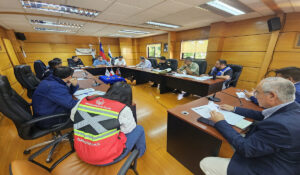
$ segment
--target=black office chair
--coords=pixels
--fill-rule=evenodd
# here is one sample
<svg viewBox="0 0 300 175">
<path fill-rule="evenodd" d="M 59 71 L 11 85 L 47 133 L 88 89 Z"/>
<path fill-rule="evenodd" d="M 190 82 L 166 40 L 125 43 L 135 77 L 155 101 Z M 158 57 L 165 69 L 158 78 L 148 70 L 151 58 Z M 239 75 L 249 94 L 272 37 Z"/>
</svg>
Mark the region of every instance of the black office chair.
<svg viewBox="0 0 300 175">
<path fill-rule="evenodd" d="M 147 59 L 151 62 L 152 68 L 158 68 L 158 64 L 156 58 L 149 58 Z"/>
<path fill-rule="evenodd" d="M 178 65 L 178 60 L 176 59 L 167 59 L 167 61 L 166 61 L 169 66 L 171 67 L 172 71 L 177 71 Z"/>
<path fill-rule="evenodd" d="M 193 59 L 192 61 L 198 64 L 199 68 L 199 75 L 204 74 L 206 72 L 207 66 L 207 61 L 202 59 Z"/>
<path fill-rule="evenodd" d="M 56 136 L 53 139 L 33 146 L 24 150 L 24 154 L 29 154 L 33 149 L 49 144 L 54 141 L 61 136 L 60 130 L 72 127 L 72 122 L 69 117 L 69 114 L 58 114 L 34 118 L 33 117 L 31 109 L 31 105 L 28 103 L 12 89 L 8 80 L 6 76 L 0 76 L 0 112 L 5 116 L 14 122 L 16 128 L 20 137 L 25 140 L 33 140 L 52 133 Z M 60 117 L 68 117 L 67 121 L 61 124 L 58 124 L 48 129 L 42 129 L 36 126 L 36 123 L 41 121 Z M 47 158 L 46 162 L 51 162 L 52 158 L 51 158 L 55 148 L 57 145 L 56 143 L 51 150 Z"/>
<path fill-rule="evenodd" d="M 69 67 L 73 67 L 73 62 L 72 58 L 68 58 L 67 60 L 68 64 Z"/>
<path fill-rule="evenodd" d="M 41 80 L 43 77 L 44 72 L 48 69 L 47 68 L 45 64 L 40 60 L 36 60 L 34 63 L 34 70 L 37 78 L 39 78 Z"/>
<path fill-rule="evenodd" d="M 228 88 L 229 87 L 236 87 L 238 81 L 243 69 L 243 66 L 239 65 L 231 64 L 226 65 L 230 67 L 231 67 L 232 71 L 233 69 L 233 74 L 231 80 L 227 83 L 226 87 Z"/>
<path fill-rule="evenodd" d="M 115 60 L 119 58 L 117 57 L 112 57 L 110 61 L 111 65 L 114 66 L 115 64 Z"/>
<path fill-rule="evenodd" d="M 14 67 L 14 72 L 15 76 L 18 81 L 23 87 L 27 89 L 27 96 L 31 99 L 34 92 L 37 86 L 39 85 L 40 81 L 33 73 L 29 65 L 19 65 Z"/>
</svg>

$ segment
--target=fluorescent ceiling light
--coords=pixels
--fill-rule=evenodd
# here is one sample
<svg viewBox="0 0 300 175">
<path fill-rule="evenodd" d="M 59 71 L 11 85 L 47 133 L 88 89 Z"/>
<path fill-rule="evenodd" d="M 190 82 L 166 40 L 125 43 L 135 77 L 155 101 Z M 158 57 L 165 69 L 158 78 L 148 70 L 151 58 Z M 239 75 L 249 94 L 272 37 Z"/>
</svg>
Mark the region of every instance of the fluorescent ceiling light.
<svg viewBox="0 0 300 175">
<path fill-rule="evenodd" d="M 51 26 L 64 27 L 76 28 L 80 28 L 84 26 L 80 24 L 75 24 L 59 22 L 46 21 L 42 20 L 30 20 L 31 25 L 32 24 L 41 25 Z"/>
<path fill-rule="evenodd" d="M 121 30 L 118 32 L 123 33 L 139 34 L 149 34 L 150 32 L 143 31 L 133 30 Z"/>
<path fill-rule="evenodd" d="M 216 8 L 218 9 L 226 12 L 236 16 L 239 15 L 245 14 L 246 13 L 236 8 L 222 2 L 218 0 L 214 0 L 212 1 L 206 3 L 206 4 Z"/>
<path fill-rule="evenodd" d="M 108 36 L 117 37 L 124 37 L 129 38 L 134 37 L 130 35 L 126 35 L 116 34 L 112 34 Z"/>
<path fill-rule="evenodd" d="M 145 23 L 148 24 L 162 27 L 173 28 L 178 28 L 181 26 L 169 24 L 157 22 L 149 21 Z"/>
<path fill-rule="evenodd" d="M 61 5 L 46 3 L 42 2 L 38 2 L 27 0 L 20 0 L 20 1 L 22 4 L 23 8 L 35 9 L 38 10 L 51 12 L 69 14 L 75 14 L 83 16 L 91 17 L 95 17 L 99 15 L 100 12 L 96 10 L 82 8 L 66 5 Z"/>
<path fill-rule="evenodd" d="M 46 28 L 34 27 L 35 30 L 40 31 L 54 32 L 58 32 L 73 33 L 77 33 L 74 31 L 70 30 L 66 30 L 52 29 Z"/>
</svg>

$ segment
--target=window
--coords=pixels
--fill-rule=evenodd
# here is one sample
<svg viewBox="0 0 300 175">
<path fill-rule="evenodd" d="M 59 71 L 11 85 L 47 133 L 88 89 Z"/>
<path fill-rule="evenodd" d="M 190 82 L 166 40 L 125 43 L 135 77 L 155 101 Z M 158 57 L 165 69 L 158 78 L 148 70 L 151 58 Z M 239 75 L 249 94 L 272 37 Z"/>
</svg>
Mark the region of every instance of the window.
<svg viewBox="0 0 300 175">
<path fill-rule="evenodd" d="M 150 57 L 156 57 L 156 58 L 161 56 L 161 44 L 148 44 L 147 47 L 147 56 Z"/>
<path fill-rule="evenodd" d="M 181 59 L 183 59 L 189 57 L 196 59 L 205 59 L 206 57 L 207 50 L 208 40 L 194 40 L 192 41 L 182 41 L 181 44 Z"/>
</svg>

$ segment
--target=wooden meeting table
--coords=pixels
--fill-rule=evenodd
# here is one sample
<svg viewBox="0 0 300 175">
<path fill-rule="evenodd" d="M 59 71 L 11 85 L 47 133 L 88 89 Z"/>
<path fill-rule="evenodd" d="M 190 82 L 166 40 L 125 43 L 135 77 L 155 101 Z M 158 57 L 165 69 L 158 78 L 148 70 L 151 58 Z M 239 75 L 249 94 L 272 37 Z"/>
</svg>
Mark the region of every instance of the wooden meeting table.
<svg viewBox="0 0 300 175">
<path fill-rule="evenodd" d="M 200 116 L 191 109 L 192 108 L 207 105 L 209 101 L 207 97 L 204 97 L 199 99 L 183 105 L 178 106 L 172 109 L 168 109 L 167 136 L 167 152 L 169 153 L 188 169 L 195 174 L 202 174 L 202 171 L 200 170 L 199 163 L 202 159 L 208 156 L 218 156 L 222 142 L 227 142 L 225 138 L 213 127 L 203 123 L 198 122 L 197 120 Z M 242 107 L 251 109 L 261 111 L 262 109 L 250 101 L 243 99 L 239 100 L 236 94 L 239 90 L 235 88 L 229 88 L 225 90 L 217 93 L 216 92 L 216 97 L 220 98 L 222 101 L 215 104 L 228 104 L 234 106 Z M 235 127 L 232 127 L 241 134 L 243 131 Z"/>
</svg>

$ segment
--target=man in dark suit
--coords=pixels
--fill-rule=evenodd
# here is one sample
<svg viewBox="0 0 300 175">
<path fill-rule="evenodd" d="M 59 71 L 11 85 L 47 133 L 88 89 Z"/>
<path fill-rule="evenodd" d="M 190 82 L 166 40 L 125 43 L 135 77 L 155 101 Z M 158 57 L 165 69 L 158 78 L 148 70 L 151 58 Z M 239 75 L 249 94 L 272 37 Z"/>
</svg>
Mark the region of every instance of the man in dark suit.
<svg viewBox="0 0 300 175">
<path fill-rule="evenodd" d="M 69 67 L 84 67 L 84 65 L 80 58 L 79 58 L 76 56 L 72 56 L 72 59 L 68 60 L 68 63 Z"/>
<path fill-rule="evenodd" d="M 278 77 L 269 77 L 260 82 L 256 89 L 255 94 L 260 106 L 265 108 L 262 112 L 226 105 L 221 105 L 222 110 L 232 111 L 240 115 L 248 117 L 258 121 L 247 133 L 244 138 L 230 126 L 224 119 L 222 114 L 215 111 L 211 112 L 211 120 L 215 122 L 215 127 L 235 149 L 235 153 L 231 159 L 215 157 L 208 157 L 203 159 L 200 163 L 201 168 L 206 174 L 215 175 L 226 175 L 224 174 L 233 175 L 299 175 L 300 171 L 300 105 L 295 100 L 295 86 L 291 81 Z"/>
</svg>

